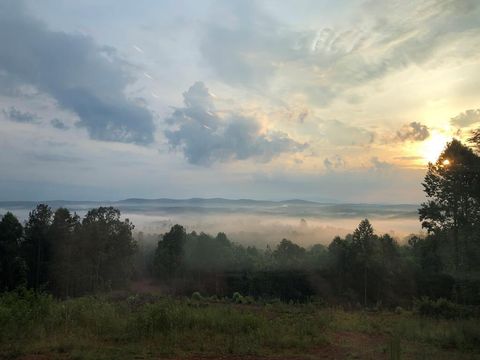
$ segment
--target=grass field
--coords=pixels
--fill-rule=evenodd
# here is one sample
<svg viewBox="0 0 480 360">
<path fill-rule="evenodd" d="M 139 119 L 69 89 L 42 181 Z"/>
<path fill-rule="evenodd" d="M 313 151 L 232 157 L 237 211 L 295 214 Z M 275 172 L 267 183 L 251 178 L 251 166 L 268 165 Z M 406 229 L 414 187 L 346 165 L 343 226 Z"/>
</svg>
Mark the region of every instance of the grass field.
<svg viewBox="0 0 480 360">
<path fill-rule="evenodd" d="M 175 359 L 181 358 L 198 359 L 256 359 L 261 358 L 280 359 L 480 359 L 480 328 L 477 319 L 463 320 L 442 320 L 420 317 L 408 311 L 378 312 L 347 311 L 326 307 L 318 303 L 296 304 L 272 303 L 248 300 L 238 304 L 238 299 L 204 299 L 198 294 L 186 299 L 172 299 L 149 295 L 121 297 L 86 297 L 63 301 L 58 301 L 46 295 L 36 295 L 27 291 L 0 295 L 0 359 Z"/>
</svg>

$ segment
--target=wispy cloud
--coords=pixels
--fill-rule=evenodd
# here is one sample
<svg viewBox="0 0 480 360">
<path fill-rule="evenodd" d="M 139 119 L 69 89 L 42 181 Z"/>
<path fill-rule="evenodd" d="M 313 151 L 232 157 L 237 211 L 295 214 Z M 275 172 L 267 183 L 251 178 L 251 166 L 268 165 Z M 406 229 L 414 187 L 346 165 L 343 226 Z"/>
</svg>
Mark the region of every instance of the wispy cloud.
<svg viewBox="0 0 480 360">
<path fill-rule="evenodd" d="M 339 146 L 361 146 L 373 143 L 375 136 L 374 132 L 358 126 L 350 125 L 338 120 L 329 120 L 321 122 L 320 129 L 324 138 L 330 143 Z"/>
<path fill-rule="evenodd" d="M 326 106 L 336 98 L 344 96 L 348 102 L 353 98 L 357 102 L 362 98 L 346 94 L 353 89 L 407 68 L 412 65 L 423 65 L 432 61 L 432 66 L 438 64 L 437 57 L 460 58 L 473 55 L 478 44 L 480 4 L 472 0 L 427 0 L 415 2 L 383 1 L 368 1 L 366 5 L 354 12 L 356 22 L 350 26 L 336 27 L 294 27 L 272 16 L 259 2 L 235 0 L 227 2 L 220 2 L 215 6 L 201 42 L 200 48 L 202 56 L 221 80 L 233 86 L 244 86 L 261 91 L 268 91 L 273 83 L 281 81 L 284 89 L 306 93 L 313 102 L 320 106 Z"/>
</svg>

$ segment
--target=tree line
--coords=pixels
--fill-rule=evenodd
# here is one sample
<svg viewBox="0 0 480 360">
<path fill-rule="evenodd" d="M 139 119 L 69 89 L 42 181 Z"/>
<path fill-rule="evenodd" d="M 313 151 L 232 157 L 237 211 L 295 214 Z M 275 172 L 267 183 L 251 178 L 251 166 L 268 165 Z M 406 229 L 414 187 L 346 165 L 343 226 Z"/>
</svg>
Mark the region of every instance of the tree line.
<svg viewBox="0 0 480 360">
<path fill-rule="evenodd" d="M 101 207 L 88 211 L 83 219 L 64 208 L 60 208 L 53 212 L 51 208 L 44 204 L 40 204 L 29 213 L 28 219 L 23 226 L 13 214 L 8 212 L 3 216 L 0 222 L 0 290 L 11 290 L 19 286 L 24 286 L 37 290 L 48 291 L 58 296 L 65 297 L 76 296 L 125 285 L 132 272 L 132 257 L 136 249 L 136 243 L 133 238 L 132 231 L 134 227 L 128 219 L 120 220 L 120 211 L 112 207 Z"/>
<path fill-rule="evenodd" d="M 188 232 L 180 225 L 175 225 L 167 233 L 160 235 L 147 235 L 139 233 L 134 240 L 132 231 L 134 227 L 128 219 L 122 221 L 120 211 L 111 207 L 102 207 L 90 210 L 82 219 L 63 207 L 54 212 L 46 205 L 40 204 L 30 214 L 23 226 L 12 213 L 5 213 L 0 222 L 0 290 L 11 290 L 20 285 L 47 291 L 61 297 L 68 297 L 125 287 L 133 277 L 152 277 L 171 293 L 189 295 L 193 292 L 222 296 L 236 292 L 257 297 L 273 297 L 285 300 L 303 300 L 315 295 L 329 302 L 357 304 L 368 306 L 380 303 L 389 305 L 408 304 L 414 298 L 425 296 L 435 299 L 442 298 L 466 304 L 480 304 L 480 141 L 480 130 L 471 139 L 474 146 L 470 147 L 457 140 L 449 142 L 436 162 L 430 164 L 423 183 L 426 199 L 419 209 L 419 219 L 427 232 L 426 236 L 412 235 L 402 244 L 387 234 L 376 234 L 369 220 L 364 219 L 352 233 L 344 237 L 335 237 L 328 246 L 320 244 L 305 248 L 285 238 L 273 248 L 262 249 L 233 243 L 223 232 L 213 236 L 204 233 Z"/>
</svg>

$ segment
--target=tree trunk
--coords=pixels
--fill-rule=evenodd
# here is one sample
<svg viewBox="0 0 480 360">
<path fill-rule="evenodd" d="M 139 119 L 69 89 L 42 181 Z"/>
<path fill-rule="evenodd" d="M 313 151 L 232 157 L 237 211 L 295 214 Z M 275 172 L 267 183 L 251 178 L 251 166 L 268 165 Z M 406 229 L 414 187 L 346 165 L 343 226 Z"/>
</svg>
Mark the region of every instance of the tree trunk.
<svg viewBox="0 0 480 360">
<path fill-rule="evenodd" d="M 34 289 L 37 290 L 39 289 L 40 277 L 40 272 L 41 252 L 41 239 L 38 239 L 37 242 L 37 248 L 36 261 L 36 265 L 35 282 Z"/>
<path fill-rule="evenodd" d="M 366 308 L 367 304 L 367 268 L 365 265 L 364 270 L 364 305 Z"/>
<path fill-rule="evenodd" d="M 455 253 L 455 270 L 458 271 L 459 269 L 459 244 L 458 227 L 455 221 L 453 232 L 454 243 Z"/>
</svg>

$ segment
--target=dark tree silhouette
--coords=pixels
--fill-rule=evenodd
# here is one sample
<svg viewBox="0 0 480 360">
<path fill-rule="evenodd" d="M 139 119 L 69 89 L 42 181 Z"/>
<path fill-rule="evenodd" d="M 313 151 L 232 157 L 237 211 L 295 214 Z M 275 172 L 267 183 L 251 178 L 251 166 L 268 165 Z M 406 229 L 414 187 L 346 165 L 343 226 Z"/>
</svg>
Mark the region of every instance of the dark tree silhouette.
<svg viewBox="0 0 480 360">
<path fill-rule="evenodd" d="M 464 265 L 463 256 L 480 220 L 480 204 L 477 195 L 480 184 L 480 175 L 478 169 L 479 159 L 470 148 L 466 147 L 459 140 L 452 140 L 446 147 L 435 164 L 430 163 L 424 180 L 423 187 L 428 199 L 419 210 L 422 227 L 426 228 L 430 234 L 434 234 L 452 239 L 454 248 L 454 264 L 455 270 L 459 270 Z"/>
<path fill-rule="evenodd" d="M 480 151 L 480 128 L 478 129 L 477 129 L 472 132 L 472 136 L 469 138 L 469 142 L 473 144 L 476 148 L 479 153 Z"/>
<path fill-rule="evenodd" d="M 26 264 L 20 256 L 20 247 L 23 236 L 23 227 L 15 216 L 8 211 L 2 218 L 0 222 L 0 290 L 11 290 L 24 283 L 26 279 Z"/>
<path fill-rule="evenodd" d="M 306 255 L 306 250 L 298 245 L 287 239 L 283 239 L 281 241 L 273 252 L 273 256 L 277 263 L 278 267 L 295 268 L 301 267 Z"/>
<path fill-rule="evenodd" d="M 133 238 L 132 233 L 134 226 L 128 219 L 120 220 L 120 211 L 112 207 L 100 207 L 91 210 L 86 214 L 82 222 L 81 233 L 81 238 L 82 246 L 81 253 L 87 259 L 85 271 L 89 274 L 90 285 L 91 291 L 123 285 L 130 276 L 132 271 L 132 267 L 133 255 L 136 248 L 136 244 Z"/>
<path fill-rule="evenodd" d="M 155 258 L 155 269 L 158 276 L 165 278 L 170 278 L 181 273 L 184 266 L 184 247 L 186 240 L 186 232 L 183 226 L 177 224 L 173 226 L 169 232 L 163 235 L 162 239 L 158 243 Z"/>
<path fill-rule="evenodd" d="M 50 277 L 52 281 L 50 287 L 54 294 L 64 297 L 69 297 L 72 293 L 75 281 L 76 272 L 80 269 L 76 250 L 80 244 L 79 243 L 80 218 L 76 214 L 72 215 L 68 209 L 64 208 L 60 208 L 55 211 L 49 234 L 51 240 L 52 252 L 52 265 L 50 269 Z"/>
<path fill-rule="evenodd" d="M 354 231 L 352 239 L 352 246 L 356 254 L 356 259 L 361 265 L 363 272 L 363 288 L 364 305 L 367 305 L 368 272 L 370 267 L 372 267 L 374 251 L 374 242 L 376 239 L 373 228 L 367 218 L 366 220 L 362 220 L 357 229 Z"/>
<path fill-rule="evenodd" d="M 40 287 L 46 286 L 49 279 L 49 267 L 51 260 L 51 249 L 49 235 L 49 230 L 52 219 L 52 210 L 47 204 L 39 204 L 35 209 L 30 212 L 28 220 L 25 226 L 25 240 L 22 244 L 24 255 L 28 268 L 28 277 L 27 275 L 28 284 L 36 290 L 40 290 Z"/>
</svg>

